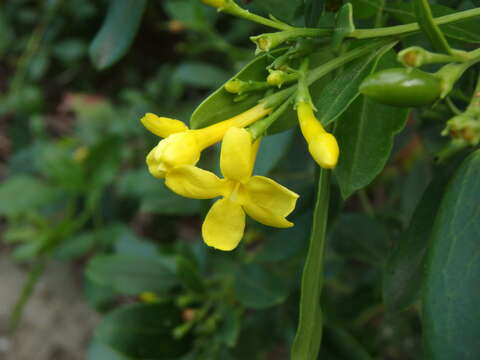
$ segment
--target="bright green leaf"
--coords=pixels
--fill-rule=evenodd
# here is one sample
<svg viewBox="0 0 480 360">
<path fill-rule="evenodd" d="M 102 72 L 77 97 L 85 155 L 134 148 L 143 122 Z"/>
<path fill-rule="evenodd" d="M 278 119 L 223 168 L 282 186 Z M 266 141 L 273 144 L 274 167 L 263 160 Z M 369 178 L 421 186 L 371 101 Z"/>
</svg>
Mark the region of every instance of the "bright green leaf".
<svg viewBox="0 0 480 360">
<path fill-rule="evenodd" d="M 454 23 L 440 25 L 440 28 L 447 37 L 467 42 L 480 43 L 480 23 L 477 18 Z M 398 20 L 404 23 L 416 22 L 414 13 L 410 3 L 398 3 L 389 5 L 387 10 Z M 455 13 L 456 11 L 442 5 L 432 4 L 431 9 L 434 17 L 438 17 Z"/>
<path fill-rule="evenodd" d="M 203 101 L 196 109 L 193 113 L 190 120 L 190 126 L 193 128 L 201 128 L 229 118 L 249 109 L 257 103 L 262 97 L 263 93 L 254 92 L 242 101 L 238 102 L 233 101 L 236 95 L 227 92 L 223 85 Z M 265 81 L 268 75 L 266 68 L 274 59 L 274 57 L 282 53 L 286 49 L 279 49 L 269 53 L 265 53 L 256 57 L 231 79 L 238 79 L 246 81 L 250 80 L 257 81 Z"/>
</svg>

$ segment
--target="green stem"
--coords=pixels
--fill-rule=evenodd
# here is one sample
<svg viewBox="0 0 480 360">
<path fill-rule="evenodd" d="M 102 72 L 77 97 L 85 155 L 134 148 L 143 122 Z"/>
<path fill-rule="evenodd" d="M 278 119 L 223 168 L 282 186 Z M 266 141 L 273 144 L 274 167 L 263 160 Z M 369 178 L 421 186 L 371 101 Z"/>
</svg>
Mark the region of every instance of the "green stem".
<svg viewBox="0 0 480 360">
<path fill-rule="evenodd" d="M 331 35 L 333 30 L 327 29 L 297 28 L 292 29 L 278 32 L 270 33 L 266 33 L 256 36 L 249 37 L 251 38 L 249 39 L 257 45 L 257 52 L 268 51 L 290 40 L 295 39 L 301 37 L 318 37 L 322 35 Z"/>
<path fill-rule="evenodd" d="M 226 0 L 226 4 L 222 7 L 219 8 L 219 11 L 225 12 L 238 17 L 267 26 L 273 28 L 280 30 L 289 30 L 293 28 L 293 27 L 287 24 L 269 19 L 250 12 L 248 10 L 244 9 L 236 4 L 233 0 Z"/>
<path fill-rule="evenodd" d="M 386 47 L 390 47 L 396 42 L 389 40 L 379 40 L 370 42 L 366 45 L 358 47 L 335 58 L 309 71 L 306 76 L 307 85 L 310 85 L 332 71 L 340 67 L 357 58 L 378 50 L 379 48 Z M 265 98 L 266 106 L 274 107 L 283 102 L 283 101 L 297 90 L 297 84 L 280 91 Z"/>
<path fill-rule="evenodd" d="M 264 134 L 271 125 L 286 111 L 288 107 L 291 103 L 293 99 L 293 96 L 286 100 L 286 101 L 267 117 L 257 121 L 248 128 L 248 129 L 251 134 L 253 139 L 255 140 Z"/>
<path fill-rule="evenodd" d="M 26 281 L 23 287 L 20 295 L 14 307 L 14 309 L 9 320 L 9 328 L 12 333 L 17 327 L 22 316 L 25 306 L 27 302 L 31 296 L 37 282 L 40 277 L 43 273 L 45 269 L 47 262 L 44 258 L 35 264 L 33 268 L 30 272 Z"/>
<path fill-rule="evenodd" d="M 313 218 L 313 223 L 309 247 L 302 275 L 301 296 L 300 301 L 299 322 L 291 352 L 291 360 L 304 360 L 317 359 L 322 337 L 322 315 L 320 305 L 320 296 L 323 283 L 323 263 L 329 202 L 330 182 L 330 170 L 321 169 L 319 177 L 317 198 Z"/>
<path fill-rule="evenodd" d="M 418 23 L 410 23 L 396 26 L 372 29 L 358 29 L 348 36 L 350 37 L 360 39 L 379 37 L 400 35 L 418 31 L 420 30 Z M 475 8 L 440 17 L 434 18 L 433 21 L 435 24 L 440 25 L 464 20 L 475 17 L 480 16 L 480 8 Z"/>
</svg>

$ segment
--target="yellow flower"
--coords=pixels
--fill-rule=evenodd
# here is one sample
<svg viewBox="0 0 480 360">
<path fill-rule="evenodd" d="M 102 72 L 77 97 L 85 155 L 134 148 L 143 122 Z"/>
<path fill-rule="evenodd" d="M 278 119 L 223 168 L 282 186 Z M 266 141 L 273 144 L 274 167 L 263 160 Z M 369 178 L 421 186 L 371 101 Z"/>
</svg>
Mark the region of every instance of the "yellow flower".
<svg viewBox="0 0 480 360">
<path fill-rule="evenodd" d="M 313 112 L 312 105 L 306 102 L 301 102 L 297 104 L 297 113 L 301 130 L 304 137 L 308 144 L 309 151 L 315 161 L 323 168 L 331 169 L 335 167 L 338 161 L 339 153 L 339 148 L 335 137 L 331 134 L 326 132 L 322 125 L 316 118 Z"/>
<path fill-rule="evenodd" d="M 269 113 L 272 110 L 261 103 L 242 113 L 229 119 L 201 129 L 191 130 L 182 122 L 178 120 L 163 117 L 159 117 L 151 113 L 147 113 L 141 120 L 142 124 L 150 131 L 156 135 L 164 138 L 150 152 L 147 156 L 146 160 L 150 173 L 155 177 L 160 178 L 164 178 L 169 171 L 179 165 L 195 165 L 199 160 L 201 151 L 217 142 L 221 140 L 226 131 L 232 126 L 239 127 L 243 127 L 249 125 Z"/>
<path fill-rule="evenodd" d="M 298 195 L 269 178 L 262 176 L 252 176 L 259 140 L 253 144 L 250 133 L 244 129 L 232 127 L 225 134 L 221 148 L 220 165 L 224 179 L 221 179 L 211 172 L 189 165 L 178 166 L 170 171 L 166 180 L 166 184 L 171 190 L 180 195 L 191 198 L 200 199 L 208 199 L 223 196 L 216 201 L 208 212 L 202 227 L 202 236 L 207 245 L 226 251 L 233 250 L 237 245 L 243 236 L 245 225 L 246 214 L 262 224 L 275 227 L 284 228 L 294 226 L 285 217 L 293 211 Z"/>
</svg>

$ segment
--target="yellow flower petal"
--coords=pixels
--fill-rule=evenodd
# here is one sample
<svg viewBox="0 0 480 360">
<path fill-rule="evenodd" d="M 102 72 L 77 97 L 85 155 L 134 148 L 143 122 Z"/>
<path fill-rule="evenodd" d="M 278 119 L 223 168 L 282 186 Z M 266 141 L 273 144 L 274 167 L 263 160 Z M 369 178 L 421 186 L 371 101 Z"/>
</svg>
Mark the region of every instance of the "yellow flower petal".
<svg viewBox="0 0 480 360">
<path fill-rule="evenodd" d="M 226 132 L 222 143 L 220 161 L 220 165 L 222 173 L 226 179 L 240 181 L 245 181 L 250 177 L 253 168 L 252 155 L 252 139 L 250 134 L 246 129 L 233 127 Z"/>
<path fill-rule="evenodd" d="M 157 145 L 150 151 L 146 158 L 146 162 L 148 167 L 148 169 L 151 175 L 157 178 L 164 178 L 166 173 L 166 170 L 162 163 L 158 160 L 157 152 L 158 150 L 158 145 Z"/>
<path fill-rule="evenodd" d="M 262 176 L 254 176 L 248 180 L 245 186 L 247 190 L 249 200 L 255 204 L 263 208 L 267 209 L 274 214 L 279 216 L 284 217 L 291 213 L 294 209 L 299 195 L 269 178 Z"/>
<path fill-rule="evenodd" d="M 202 235 L 206 244 L 220 250 L 229 251 L 234 249 L 243 237 L 245 226 L 245 213 L 240 205 L 227 199 L 223 198 L 215 202 L 209 211 L 204 221 L 202 228 Z"/>
<path fill-rule="evenodd" d="M 281 228 L 285 228 L 292 227 L 294 224 L 285 219 L 285 218 L 274 213 L 269 209 L 259 206 L 253 202 L 248 202 L 242 205 L 242 206 L 246 213 L 251 217 L 257 221 L 265 225 L 275 227 Z"/>
<path fill-rule="evenodd" d="M 205 199 L 214 198 L 221 195 L 225 181 L 220 179 L 213 173 L 191 165 L 181 165 L 170 170 L 166 175 L 165 182 L 166 186 L 179 195 L 189 198 L 200 199 Z"/>
<path fill-rule="evenodd" d="M 152 113 L 148 113 L 140 119 L 145 128 L 154 134 L 161 137 L 165 138 L 170 135 L 176 133 L 186 131 L 189 129 L 182 121 L 174 119 L 163 117 L 159 117 Z"/>
</svg>

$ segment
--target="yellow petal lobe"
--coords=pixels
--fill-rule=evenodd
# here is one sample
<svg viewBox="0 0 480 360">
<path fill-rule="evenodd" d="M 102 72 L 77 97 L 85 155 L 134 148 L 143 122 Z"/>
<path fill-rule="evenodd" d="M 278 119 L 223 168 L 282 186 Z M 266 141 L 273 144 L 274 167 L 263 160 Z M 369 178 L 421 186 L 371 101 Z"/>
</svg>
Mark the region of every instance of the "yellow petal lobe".
<svg viewBox="0 0 480 360">
<path fill-rule="evenodd" d="M 172 169 L 166 174 L 165 183 L 168 188 L 177 194 L 188 198 L 199 199 L 207 199 L 214 198 L 221 195 L 225 181 L 220 179 L 213 173 L 191 165 L 181 165 Z"/>
<path fill-rule="evenodd" d="M 154 134 L 163 138 L 175 133 L 186 131 L 189 129 L 182 121 L 174 119 L 163 117 L 159 117 L 152 113 L 148 113 L 140 120 L 145 128 Z"/>
<path fill-rule="evenodd" d="M 262 176 L 254 176 L 248 180 L 248 181 L 245 185 L 249 196 L 249 200 L 260 207 L 267 209 L 274 214 L 283 217 L 289 215 L 294 209 L 299 195 L 269 178 Z"/>
<path fill-rule="evenodd" d="M 195 138 L 190 131 L 175 133 L 160 141 L 158 145 L 154 147 L 150 153 L 148 154 L 146 159 L 149 170 L 152 175 L 158 178 L 164 177 L 166 173 L 175 167 L 181 165 L 195 165 L 198 161 L 200 157 L 200 150 Z"/>
<path fill-rule="evenodd" d="M 242 128 L 232 127 L 225 134 L 222 144 L 220 158 L 220 166 L 222 173 L 226 179 L 242 182 L 247 180 L 251 175 L 253 166 L 252 153 L 252 139 L 250 133 L 246 130 Z"/>
<path fill-rule="evenodd" d="M 243 237 L 245 226 L 245 213 L 240 205 L 227 199 L 223 198 L 215 202 L 209 211 L 204 221 L 202 228 L 202 235 L 206 244 L 217 249 L 225 251 L 233 250 L 238 244 Z"/>
<path fill-rule="evenodd" d="M 248 202 L 242 205 L 242 206 L 246 213 L 252 218 L 262 224 L 269 226 L 280 228 L 288 228 L 293 226 L 294 224 L 283 217 L 276 214 L 271 210 L 258 205 L 253 202 Z"/>
</svg>

